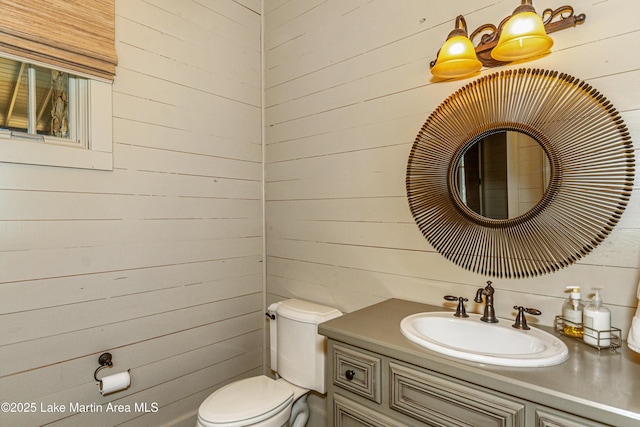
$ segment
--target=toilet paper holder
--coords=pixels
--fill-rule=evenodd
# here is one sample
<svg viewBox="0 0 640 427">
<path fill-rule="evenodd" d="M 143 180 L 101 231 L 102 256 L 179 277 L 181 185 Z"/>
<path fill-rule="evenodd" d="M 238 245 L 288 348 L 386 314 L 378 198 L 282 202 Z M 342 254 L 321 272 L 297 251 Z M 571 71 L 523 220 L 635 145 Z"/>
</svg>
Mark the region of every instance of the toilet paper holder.
<svg viewBox="0 0 640 427">
<path fill-rule="evenodd" d="M 97 378 L 97 376 L 98 372 L 103 369 L 105 368 L 109 368 L 113 366 L 112 358 L 111 354 L 107 352 L 99 356 L 98 362 L 100 366 L 95 370 L 94 375 L 94 379 L 99 382 L 102 381 Z"/>
<path fill-rule="evenodd" d="M 104 353 L 99 356 L 98 362 L 100 366 L 94 371 L 94 378 L 99 384 L 99 389 L 101 394 L 104 395 L 123 390 L 129 388 L 131 384 L 130 374 L 131 370 L 129 369 L 125 372 L 109 376 L 105 376 L 101 379 L 98 378 L 98 372 L 105 368 L 109 368 L 113 366 L 112 355 L 109 353 Z"/>
</svg>

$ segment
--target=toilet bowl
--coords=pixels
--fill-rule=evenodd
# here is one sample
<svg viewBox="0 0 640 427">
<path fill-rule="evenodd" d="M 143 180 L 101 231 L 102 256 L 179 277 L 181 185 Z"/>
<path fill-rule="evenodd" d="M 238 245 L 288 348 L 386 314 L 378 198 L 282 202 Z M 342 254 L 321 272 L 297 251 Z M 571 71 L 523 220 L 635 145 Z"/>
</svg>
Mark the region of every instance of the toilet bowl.
<svg viewBox="0 0 640 427">
<path fill-rule="evenodd" d="M 308 391 L 294 386 L 283 381 L 277 381 L 265 376 L 259 376 L 242 380 L 226 385 L 209 396 L 202 404 L 199 411 L 197 427 L 239 427 L 243 426 L 262 427 L 280 427 L 288 424 L 293 403 L 301 394 Z"/>
<path fill-rule="evenodd" d="M 340 311 L 333 308 L 295 299 L 269 305 L 271 340 L 271 368 L 283 376 L 277 380 L 264 375 L 244 379 L 224 386 L 213 393 L 200 405 L 196 427 L 304 427 L 309 417 L 309 408 L 306 400 L 309 390 L 325 393 L 324 370 L 326 339 L 317 333 L 317 325 L 322 322 L 343 315 Z"/>
</svg>

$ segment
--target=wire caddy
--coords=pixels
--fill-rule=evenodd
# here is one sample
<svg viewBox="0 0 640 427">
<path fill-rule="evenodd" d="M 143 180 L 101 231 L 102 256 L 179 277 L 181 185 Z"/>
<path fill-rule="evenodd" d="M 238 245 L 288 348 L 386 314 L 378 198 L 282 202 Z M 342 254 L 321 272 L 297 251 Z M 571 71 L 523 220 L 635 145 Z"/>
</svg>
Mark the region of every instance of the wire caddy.
<svg viewBox="0 0 640 427">
<path fill-rule="evenodd" d="M 609 330 L 599 331 L 588 327 L 581 323 L 572 322 L 561 316 L 555 316 L 555 330 L 558 333 L 595 348 L 598 350 L 608 349 L 614 351 L 621 347 L 621 329 L 611 326 Z M 564 332 L 565 326 L 579 328 L 577 329 L 583 328 L 584 334 L 592 338 L 595 342 L 594 344 L 587 342 L 582 338 L 575 337 Z"/>
</svg>

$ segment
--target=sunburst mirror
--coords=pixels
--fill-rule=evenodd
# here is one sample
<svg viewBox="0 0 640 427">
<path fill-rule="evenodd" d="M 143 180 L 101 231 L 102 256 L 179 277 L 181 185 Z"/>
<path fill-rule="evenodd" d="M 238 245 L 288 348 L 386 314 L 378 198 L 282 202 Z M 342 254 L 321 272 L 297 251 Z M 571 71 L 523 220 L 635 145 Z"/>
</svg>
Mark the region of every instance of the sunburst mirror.
<svg viewBox="0 0 640 427">
<path fill-rule="evenodd" d="M 625 123 L 611 103 L 592 86 L 567 74 L 539 69 L 517 69 L 491 74 L 466 85 L 447 98 L 428 118 L 414 141 L 407 166 L 406 185 L 410 209 L 422 233 L 433 247 L 446 258 L 464 268 L 480 274 L 505 278 L 530 277 L 555 271 L 573 263 L 589 253 L 608 235 L 619 220 L 630 198 L 634 177 L 633 145 Z"/>
</svg>

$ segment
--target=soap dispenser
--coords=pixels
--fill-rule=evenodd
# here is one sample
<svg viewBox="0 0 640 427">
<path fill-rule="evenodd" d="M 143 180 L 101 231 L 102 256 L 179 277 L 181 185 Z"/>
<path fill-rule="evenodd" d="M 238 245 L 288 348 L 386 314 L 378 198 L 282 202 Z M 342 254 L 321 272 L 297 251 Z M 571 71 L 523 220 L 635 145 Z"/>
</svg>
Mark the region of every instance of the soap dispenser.
<svg viewBox="0 0 640 427">
<path fill-rule="evenodd" d="M 571 289 L 570 296 L 563 305 L 563 315 L 564 321 L 563 332 L 567 335 L 574 337 L 581 338 L 583 337 L 584 329 L 582 324 L 583 320 L 583 313 L 584 305 L 581 300 L 580 287 L 578 286 L 567 286 L 567 289 Z"/>
<path fill-rule="evenodd" d="M 584 326 L 584 341 L 589 344 L 600 347 L 610 347 L 610 342 L 611 316 L 610 310 L 602 305 L 602 300 L 600 296 L 600 292 L 601 288 L 593 288 L 595 295 L 590 303 L 585 307 L 583 312 Z"/>
</svg>

